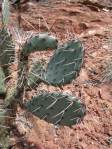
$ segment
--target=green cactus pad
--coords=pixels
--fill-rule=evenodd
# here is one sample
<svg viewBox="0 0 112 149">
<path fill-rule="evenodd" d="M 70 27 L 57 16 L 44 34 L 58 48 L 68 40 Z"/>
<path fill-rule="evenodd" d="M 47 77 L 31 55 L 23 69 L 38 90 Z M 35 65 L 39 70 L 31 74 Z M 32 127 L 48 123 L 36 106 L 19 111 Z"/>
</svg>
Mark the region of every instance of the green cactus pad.
<svg viewBox="0 0 112 149">
<path fill-rule="evenodd" d="M 70 83 L 71 81 L 77 77 L 80 71 L 83 61 L 83 56 L 84 50 L 82 45 L 80 41 L 77 41 L 73 40 L 71 41 L 70 41 L 66 44 L 56 50 L 48 65 L 45 76 L 45 80 L 55 86 L 59 86 Z"/>
<path fill-rule="evenodd" d="M 14 62 L 15 51 L 14 46 L 12 39 L 12 36 L 8 33 L 7 29 L 1 29 L 0 32 L 0 65 L 5 66 L 3 65 L 8 65 L 13 62 Z"/>
<path fill-rule="evenodd" d="M 8 25 L 9 21 L 10 12 L 9 5 L 9 0 L 3 0 L 2 5 L 2 22 L 4 26 Z"/>
<path fill-rule="evenodd" d="M 5 149 L 7 149 L 9 146 L 8 142 L 9 144 L 9 138 L 8 134 L 9 130 L 7 129 L 8 127 L 4 124 L 6 123 L 7 111 L 4 109 L 0 109 L 0 148 Z"/>
<path fill-rule="evenodd" d="M 40 119 L 44 119 L 46 121 L 50 123 L 69 126 L 76 124 L 82 120 L 86 112 L 86 109 L 84 104 L 80 102 L 81 101 L 77 98 L 67 94 L 58 93 L 54 92 L 55 93 L 48 93 L 40 94 L 39 96 L 33 97 L 34 98 L 30 101 L 26 103 L 26 106 L 27 110 L 34 114 L 36 116 L 40 118 Z"/>
<path fill-rule="evenodd" d="M 5 120 L 6 112 L 6 110 L 2 109 L 0 109 L 0 124 L 3 124 Z"/>
<path fill-rule="evenodd" d="M 43 75 L 45 71 L 45 62 L 43 61 L 39 61 L 35 63 L 32 67 L 30 73 L 29 71 L 28 80 L 28 86 L 32 87 L 36 86 L 40 81 L 41 83 L 41 81 L 43 77 Z"/>
<path fill-rule="evenodd" d="M 47 34 L 40 34 L 36 36 L 31 38 L 27 41 L 23 47 L 23 53 L 28 54 L 32 53 L 32 52 L 45 50 L 50 49 L 56 49 L 57 47 L 57 40 L 54 36 L 50 36 Z"/>
<path fill-rule="evenodd" d="M 0 95 L 2 95 L 6 94 L 6 89 L 4 81 L 5 77 L 4 73 L 2 68 L 0 66 Z"/>
</svg>

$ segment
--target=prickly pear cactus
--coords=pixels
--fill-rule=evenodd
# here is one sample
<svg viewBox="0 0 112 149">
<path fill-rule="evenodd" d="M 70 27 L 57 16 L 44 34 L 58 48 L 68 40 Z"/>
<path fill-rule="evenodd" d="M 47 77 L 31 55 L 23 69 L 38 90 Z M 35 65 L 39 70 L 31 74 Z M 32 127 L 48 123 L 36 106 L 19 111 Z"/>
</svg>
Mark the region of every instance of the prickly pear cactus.
<svg viewBox="0 0 112 149">
<path fill-rule="evenodd" d="M 27 110 L 42 119 L 50 123 L 63 125 L 70 126 L 76 124 L 81 120 L 82 120 L 86 112 L 86 110 L 85 105 L 81 103 L 79 99 L 68 94 L 59 93 L 53 92 L 55 93 L 48 93 L 40 94 L 39 96 L 33 97 L 31 101 L 27 102 L 25 106 L 26 106 Z M 40 75 L 40 71 L 42 72 L 41 75 L 41 81 L 50 85 L 51 84 L 55 86 L 62 86 L 62 85 L 70 83 L 71 81 L 77 77 L 80 71 L 83 61 L 84 50 L 82 45 L 80 41 L 77 41 L 73 40 L 71 41 L 70 41 L 66 44 L 58 48 L 55 52 L 49 63 L 45 72 L 41 71 L 40 66 L 38 65 L 34 68 L 35 72 L 37 68 L 37 77 L 39 73 Z"/>
<path fill-rule="evenodd" d="M 43 61 L 37 61 L 32 67 L 30 73 L 29 71 L 28 80 L 28 86 L 32 87 L 31 88 L 35 86 L 41 82 L 43 78 L 43 75 L 45 71 L 45 62 Z"/>
<path fill-rule="evenodd" d="M 36 36 L 31 38 L 27 41 L 23 47 L 22 51 L 23 51 L 24 54 L 29 54 L 36 51 L 40 51 L 50 49 L 56 49 L 57 47 L 57 40 L 54 36 L 50 36 L 47 34 L 40 34 Z"/>
<path fill-rule="evenodd" d="M 10 12 L 9 7 L 9 0 L 3 0 L 2 7 L 2 22 L 4 27 L 6 27 L 7 24 L 8 26 Z"/>
<path fill-rule="evenodd" d="M 1 125 L 0 132 L 0 148 L 3 149 L 8 149 L 9 147 L 9 137 L 8 133 L 5 129 L 5 125 L 3 129 Z"/>
<path fill-rule="evenodd" d="M 11 64 L 10 63 L 14 62 L 15 52 L 14 46 L 11 35 L 10 34 L 7 30 L 7 29 L 4 28 L 0 30 L 0 64 L 1 66 L 6 68 L 7 67 Z"/>
<path fill-rule="evenodd" d="M 66 44 L 61 47 L 58 48 L 55 52 L 55 53 L 51 59 L 48 65 L 45 76 L 45 80 L 55 86 L 58 85 L 56 86 L 67 84 L 71 82 L 71 81 L 77 77 L 80 71 L 83 61 L 84 50 L 82 45 L 80 41 L 77 41 L 74 40 L 70 41 Z"/>
<path fill-rule="evenodd" d="M 0 148 L 3 149 L 7 149 L 9 145 L 9 140 L 8 131 L 6 130 L 7 126 L 5 126 L 6 116 L 6 110 L 1 108 L 0 111 Z"/>
<path fill-rule="evenodd" d="M 6 94 L 6 89 L 4 81 L 5 80 L 5 76 L 2 68 L 0 66 L 0 95 L 2 95 Z"/>
<path fill-rule="evenodd" d="M 64 94 L 56 92 L 52 93 L 48 93 L 40 94 L 39 96 L 33 97 L 34 98 L 30 101 L 26 103 L 26 107 L 28 111 L 32 112 L 33 114 L 37 116 L 41 119 L 43 119 L 48 122 L 50 123 L 69 126 L 76 124 L 82 120 L 85 114 L 85 105 L 81 103 L 79 99 L 68 94 Z"/>
<path fill-rule="evenodd" d="M 14 62 L 15 51 L 14 46 L 11 35 L 9 34 L 11 33 L 8 33 L 7 29 L 1 29 L 0 32 L 0 63 L 4 65 L 6 65 L 12 62 Z"/>
<path fill-rule="evenodd" d="M 0 111 L 0 124 L 4 125 L 3 124 L 5 120 L 5 118 L 4 118 L 6 114 L 6 111 L 5 110 L 1 108 Z"/>
</svg>

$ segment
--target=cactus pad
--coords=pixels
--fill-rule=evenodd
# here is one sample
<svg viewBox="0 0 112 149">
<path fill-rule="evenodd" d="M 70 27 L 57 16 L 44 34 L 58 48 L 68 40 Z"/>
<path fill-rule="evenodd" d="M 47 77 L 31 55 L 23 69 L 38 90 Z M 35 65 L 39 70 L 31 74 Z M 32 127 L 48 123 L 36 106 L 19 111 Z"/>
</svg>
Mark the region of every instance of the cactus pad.
<svg viewBox="0 0 112 149">
<path fill-rule="evenodd" d="M 50 49 L 56 49 L 57 47 L 57 40 L 54 36 L 50 36 L 47 34 L 40 34 L 36 36 L 31 38 L 27 41 L 23 47 L 23 53 L 28 54 L 32 53 L 32 52 L 45 50 Z"/>
<path fill-rule="evenodd" d="M 4 73 L 2 68 L 0 66 L 0 95 L 2 95 L 6 94 L 6 89 L 4 81 L 5 77 Z"/>
<path fill-rule="evenodd" d="M 9 22 L 9 17 L 10 13 L 9 6 L 9 0 L 3 0 L 2 5 L 2 22 L 5 27 Z"/>
<path fill-rule="evenodd" d="M 12 36 L 8 33 L 7 29 L 1 29 L 0 32 L 0 65 L 5 66 L 3 65 L 8 65 L 13 62 L 14 62 L 15 51 L 12 39 Z"/>
<path fill-rule="evenodd" d="M 0 124 L 3 124 L 5 120 L 6 112 L 6 110 L 2 109 L 0 109 Z"/>
<path fill-rule="evenodd" d="M 29 71 L 28 80 L 28 86 L 33 87 L 37 85 L 37 83 L 41 82 L 41 81 L 43 77 L 43 75 L 45 71 L 45 62 L 44 61 L 40 62 L 42 61 L 37 61 L 32 67 L 30 73 Z"/>
<path fill-rule="evenodd" d="M 86 112 L 86 110 L 85 105 L 81 103 L 79 99 L 70 95 L 66 94 L 59 93 L 53 92 L 55 93 L 48 93 L 40 94 L 39 96 L 33 97 L 34 98 L 30 101 L 26 103 L 26 106 L 27 110 L 34 114 L 36 116 L 40 118 L 40 119 L 44 119 L 46 121 L 50 123 L 69 126 L 76 124 L 82 120 Z"/>
<path fill-rule="evenodd" d="M 77 41 L 73 40 L 71 41 L 70 41 L 66 44 L 56 50 L 48 65 L 45 76 L 45 80 L 55 86 L 59 86 L 70 83 L 71 81 L 77 77 L 80 71 L 83 61 L 83 56 L 84 50 L 82 45 L 80 41 Z"/>
</svg>

